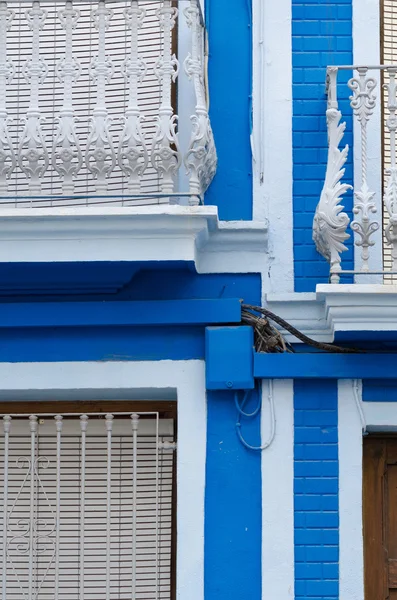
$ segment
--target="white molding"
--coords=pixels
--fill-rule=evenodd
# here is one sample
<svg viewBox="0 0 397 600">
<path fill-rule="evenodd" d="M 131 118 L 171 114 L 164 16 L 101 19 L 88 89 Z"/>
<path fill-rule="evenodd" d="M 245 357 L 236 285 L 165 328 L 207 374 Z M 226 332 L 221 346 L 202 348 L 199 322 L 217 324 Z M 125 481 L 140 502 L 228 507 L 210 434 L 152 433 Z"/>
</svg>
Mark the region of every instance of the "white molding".
<svg viewBox="0 0 397 600">
<path fill-rule="evenodd" d="M 374 65 L 381 64 L 380 50 L 381 46 L 380 33 L 380 0 L 353 0 L 353 65 Z M 377 90 L 377 103 L 369 123 L 367 148 L 368 158 L 368 183 L 370 190 L 376 193 L 374 200 L 378 210 L 377 217 L 382 223 L 382 149 L 381 134 L 382 130 L 381 119 L 381 88 L 379 83 Z M 360 125 L 357 119 L 354 119 L 354 140 L 353 147 L 354 169 L 354 189 L 359 190 L 361 186 L 361 154 Z M 370 270 L 379 270 L 383 269 L 382 252 L 370 252 L 369 266 Z M 376 275 L 366 275 L 365 278 L 356 275 L 356 280 L 360 283 L 366 281 L 374 283 L 382 281 L 382 276 Z M 382 227 L 372 235 L 371 239 L 375 244 L 375 248 L 382 248 Z M 355 253 L 356 270 L 361 267 L 360 247 Z M 379 72 L 372 72 L 370 76 L 375 76 L 379 80 Z"/>
<path fill-rule="evenodd" d="M 194 261 L 198 272 L 260 272 L 266 263 L 267 243 L 267 222 L 219 222 L 216 207 L 149 206 L 148 207 L 96 208 L 5 209 L 0 211 L 0 252 L 3 262 L 125 261 Z"/>
<path fill-rule="evenodd" d="M 128 397 L 133 393 L 144 393 L 145 398 L 158 398 L 163 393 L 169 397 L 170 390 L 175 390 L 178 402 L 178 438 L 177 469 L 178 491 L 177 518 L 177 600 L 204 600 L 204 511 L 206 444 L 206 398 L 204 361 L 157 361 L 153 362 L 74 362 L 52 363 L 0 363 L 0 379 L 2 383 L 2 396 L 20 399 L 39 399 L 50 393 L 53 400 L 60 399 L 75 398 L 78 393 L 83 397 L 95 397 L 96 390 L 101 396 L 106 388 L 108 398 Z"/>
<path fill-rule="evenodd" d="M 266 294 L 266 307 L 295 327 L 304 334 L 318 341 L 327 342 L 332 342 L 338 332 L 346 332 L 369 331 L 378 332 L 397 331 L 397 285 L 371 284 L 326 284 L 317 286 L 316 293 Z M 285 338 L 289 341 L 296 342 L 296 338 L 289 333 L 284 331 Z"/>
<path fill-rule="evenodd" d="M 362 501 L 362 471 L 363 467 L 362 454 L 362 425 L 355 401 L 353 390 L 353 382 L 348 380 L 338 382 L 338 425 L 339 447 L 339 505 L 340 527 L 340 598 L 344 600 L 362 600 L 364 585 Z M 387 432 L 397 432 L 397 403 L 391 402 L 370 402 L 364 401 L 362 406 L 368 431 Z M 361 386 L 359 396 L 361 395 Z"/>
<path fill-rule="evenodd" d="M 267 294 L 266 299 L 266 307 L 277 315 L 283 318 L 289 323 L 306 335 L 318 341 L 327 342 L 333 341 L 333 333 L 326 322 L 325 315 L 325 307 L 324 302 L 318 300 L 315 293 L 289 293 L 285 294 Z M 297 339 L 286 331 L 282 330 L 285 338 L 290 342 L 297 342 Z"/>
<path fill-rule="evenodd" d="M 294 433 L 293 384 L 292 380 L 274 380 L 273 385 L 273 390 L 276 414 L 276 436 L 270 447 L 262 452 L 262 600 L 273 598 L 279 600 L 291 600 L 294 596 L 294 499 L 293 484 L 294 480 L 293 453 Z M 263 442 L 269 438 L 269 414 L 265 401 L 262 413 L 261 429 Z M 262 393 L 266 400 L 268 394 L 268 382 L 263 382 Z"/>
<path fill-rule="evenodd" d="M 339 595 L 342 600 L 362 600 L 364 592 L 363 566 L 362 503 L 362 425 L 353 394 L 353 380 L 338 381 L 338 434 L 339 442 L 338 446 L 339 460 L 339 549 L 340 553 L 339 568 Z"/>
<path fill-rule="evenodd" d="M 342 285 L 337 284 L 333 285 L 318 285 L 316 289 L 317 300 L 324 302 L 325 312 L 325 318 L 329 329 L 334 333 L 341 331 L 397 331 L 397 285 L 371 284 L 360 284 Z"/>
<path fill-rule="evenodd" d="M 294 288 L 293 245 L 292 166 L 292 38 L 291 33 L 292 9 L 290 0 L 253 0 L 253 128 L 252 143 L 254 158 L 253 166 L 254 184 L 253 219 L 261 221 L 269 219 L 269 262 L 263 273 L 263 291 L 292 292 Z"/>
</svg>

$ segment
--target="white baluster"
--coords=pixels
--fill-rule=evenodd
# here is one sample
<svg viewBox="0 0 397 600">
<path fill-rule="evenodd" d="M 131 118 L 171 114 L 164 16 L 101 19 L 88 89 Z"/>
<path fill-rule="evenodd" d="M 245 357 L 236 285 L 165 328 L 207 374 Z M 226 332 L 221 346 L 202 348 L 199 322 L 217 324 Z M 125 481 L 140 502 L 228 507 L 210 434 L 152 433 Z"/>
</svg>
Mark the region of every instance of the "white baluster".
<svg viewBox="0 0 397 600">
<path fill-rule="evenodd" d="M 56 427 L 56 437 L 57 441 L 56 454 L 56 530 L 55 553 L 55 600 L 58 600 L 59 596 L 59 589 L 60 581 L 59 583 L 60 563 L 60 518 L 61 496 L 61 434 L 63 426 L 63 417 L 57 414 L 54 418 Z"/>
<path fill-rule="evenodd" d="M 39 0 L 34 0 L 32 9 L 26 11 L 25 15 L 29 26 L 32 31 L 32 57 L 24 64 L 23 73 L 30 86 L 30 103 L 27 111 L 25 127 L 19 145 L 19 166 L 29 180 L 29 190 L 33 196 L 41 193 L 41 180 L 49 164 L 48 154 L 41 127 L 41 115 L 39 105 L 39 87 L 46 77 L 48 69 L 45 63 L 40 56 L 40 31 L 43 29 L 47 14 L 45 10 L 41 9 Z"/>
<path fill-rule="evenodd" d="M 35 467 L 36 439 L 38 427 L 38 418 L 34 415 L 29 416 L 31 439 L 30 477 L 30 508 L 29 531 L 29 561 L 28 590 L 28 600 L 34 600 L 35 595 L 34 590 L 34 575 L 33 571 L 34 567 L 34 558 L 36 553 L 34 537 L 35 529 L 35 514 L 34 512 L 36 503 L 35 502 L 35 480 L 34 476 L 35 472 Z"/>
<path fill-rule="evenodd" d="M 367 126 L 376 106 L 376 95 L 374 94 L 377 84 L 375 79 L 367 76 L 368 68 L 358 68 L 359 77 L 350 79 L 348 85 L 353 93 L 350 99 L 352 109 L 360 124 L 361 134 L 361 190 L 354 192 L 355 202 L 354 201 L 353 213 L 358 216 L 361 212 L 361 220 L 355 219 L 351 224 L 352 230 L 359 235 L 359 239 L 356 239 L 355 245 L 362 248 L 362 261 L 361 272 L 369 272 L 369 248 L 375 245 L 370 237 L 378 230 L 380 226 L 379 222 L 370 217 L 378 212 L 374 201 L 375 193 L 369 189 L 367 178 L 368 159 L 367 152 Z"/>
<path fill-rule="evenodd" d="M 112 441 L 113 415 L 107 414 L 105 418 L 105 423 L 107 434 L 107 519 L 106 517 L 107 524 L 106 547 L 106 600 L 110 600 L 111 580 L 111 505 L 111 480 L 112 472 L 111 468 L 112 456 Z"/>
<path fill-rule="evenodd" d="M 339 146 L 344 134 L 346 123 L 340 123 L 341 113 L 338 108 L 336 79 L 337 81 L 337 68 L 329 68 L 328 73 L 328 108 L 326 113 L 328 130 L 328 158 L 325 182 L 316 211 L 313 224 L 313 238 L 318 252 L 324 256 L 330 264 L 331 283 L 339 283 L 341 267 L 341 252 L 346 251 L 345 241 L 349 236 L 346 231 L 350 221 L 348 215 L 342 211 L 344 207 L 340 205 L 343 195 L 352 186 L 340 182 L 345 172 L 344 165 L 348 155 L 349 148 L 347 144 L 343 150 L 339 150 Z"/>
<path fill-rule="evenodd" d="M 173 114 L 172 99 L 171 95 L 172 83 L 176 81 L 179 71 L 179 63 L 176 57 L 172 52 L 172 32 L 175 26 L 178 13 L 178 9 L 171 6 L 171 0 L 163 0 L 163 6 L 156 11 L 160 22 L 161 30 L 163 34 L 163 54 L 156 62 L 155 73 L 161 85 L 161 101 L 156 131 L 153 140 L 151 154 L 151 161 L 154 168 L 161 176 L 161 192 L 166 193 L 174 193 L 174 177 L 180 167 L 181 161 L 178 138 L 176 131 L 177 121 L 177 116 Z"/>
<path fill-rule="evenodd" d="M 184 160 L 187 171 L 190 176 L 190 192 L 192 196 L 189 204 L 198 204 L 200 195 L 204 193 L 210 184 L 215 174 L 217 165 L 217 158 L 213 135 L 208 114 L 204 78 L 204 67 L 203 28 L 200 21 L 200 11 L 196 0 L 191 0 L 190 6 L 184 10 L 188 25 L 192 30 L 192 52 L 186 58 L 184 63 L 185 71 L 189 79 L 193 80 L 196 98 L 196 114 L 191 117 L 192 125 L 192 133 L 189 147 Z"/>
<path fill-rule="evenodd" d="M 92 12 L 92 16 L 95 26 L 98 31 L 98 54 L 90 64 L 90 75 L 97 85 L 97 99 L 91 120 L 91 129 L 87 144 L 85 160 L 88 168 L 96 178 L 96 189 L 98 193 L 106 193 L 108 187 L 107 179 L 115 167 L 116 161 L 116 156 L 109 130 L 110 120 L 108 114 L 105 95 L 106 81 L 110 80 L 113 74 L 113 66 L 111 60 L 106 54 L 106 34 L 113 11 L 106 8 L 105 0 L 99 0 L 98 9 Z"/>
<path fill-rule="evenodd" d="M 131 553 L 132 561 L 132 600 L 136 600 L 136 569 L 137 551 L 136 547 L 137 541 L 137 445 L 138 435 L 139 415 L 135 413 L 131 415 L 131 421 L 133 436 L 133 461 L 132 465 L 133 469 L 132 490 L 132 555 Z"/>
<path fill-rule="evenodd" d="M 66 0 L 65 9 L 58 12 L 58 16 L 65 32 L 65 54 L 57 66 L 57 74 L 60 80 L 64 85 L 64 95 L 63 104 L 59 114 L 59 121 L 57 131 L 53 142 L 52 159 L 53 167 L 63 179 L 63 195 L 71 195 L 74 191 L 73 179 L 77 175 L 82 165 L 83 159 L 78 139 L 76 133 L 72 96 L 73 84 L 78 78 L 82 68 L 73 56 L 73 33 L 81 13 L 73 7 L 72 0 Z"/>
<path fill-rule="evenodd" d="M 7 32 L 10 28 L 14 17 L 14 12 L 8 9 L 6 0 L 0 2 L 0 195 L 7 195 L 8 187 L 7 179 L 8 180 L 16 165 L 16 159 L 12 144 L 8 130 L 8 115 L 6 107 L 6 86 L 11 80 L 14 73 L 14 69 L 12 63 L 7 58 Z"/>
<path fill-rule="evenodd" d="M 140 178 L 148 166 L 148 153 L 142 129 L 142 122 L 141 113 L 138 103 L 138 85 L 146 75 L 146 66 L 143 60 L 138 55 L 138 30 L 142 25 L 145 15 L 145 10 L 141 8 L 132 0 L 131 7 L 125 9 L 124 13 L 127 25 L 131 32 L 131 49 L 130 56 L 123 62 L 122 67 L 124 76 L 129 83 L 129 101 L 125 116 L 125 123 L 118 150 L 118 162 L 121 169 L 128 176 L 128 193 L 133 194 L 140 194 Z"/>
<path fill-rule="evenodd" d="M 88 423 L 88 416 L 83 414 L 80 418 L 81 436 L 81 460 L 80 462 L 81 466 L 80 470 L 81 474 L 80 491 L 80 552 L 79 589 L 80 591 L 79 596 L 80 600 L 84 600 L 85 566 L 85 490 L 86 468 L 86 434 Z"/>
<path fill-rule="evenodd" d="M 7 552 L 8 516 L 8 502 L 9 464 L 9 437 L 11 426 L 11 417 L 7 415 L 3 417 L 4 439 L 4 471 L 3 494 L 3 554 L 2 591 L 2 600 L 6 600 L 7 596 L 7 563 L 8 559 Z"/>
<path fill-rule="evenodd" d="M 397 69 L 388 69 L 390 80 L 388 85 L 385 85 L 388 95 L 388 104 L 389 116 L 385 123 L 390 133 L 390 167 L 387 171 L 388 179 L 384 195 L 384 203 L 389 215 L 389 222 L 385 231 L 385 236 L 388 243 L 392 248 L 392 270 L 397 271 L 397 176 L 396 153 L 397 110 L 397 86 L 396 77 Z"/>
</svg>

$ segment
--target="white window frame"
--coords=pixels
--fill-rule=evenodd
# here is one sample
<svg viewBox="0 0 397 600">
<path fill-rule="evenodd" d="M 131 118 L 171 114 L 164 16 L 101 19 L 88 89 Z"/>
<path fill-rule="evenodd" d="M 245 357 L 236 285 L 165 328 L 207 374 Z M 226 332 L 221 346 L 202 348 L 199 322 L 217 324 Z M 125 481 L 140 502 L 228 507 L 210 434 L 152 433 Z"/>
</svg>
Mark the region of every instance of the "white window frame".
<svg viewBox="0 0 397 600">
<path fill-rule="evenodd" d="M 357 393 L 355 390 L 356 382 L 352 380 L 345 380 L 338 383 L 338 404 L 339 500 L 340 534 L 340 597 L 344 600 L 361 600 L 364 596 L 364 566 L 363 557 L 364 549 L 362 504 L 363 482 L 363 425 L 357 405 L 357 401 L 361 402 L 364 417 L 367 430 L 383 432 L 397 431 L 397 402 L 362 402 L 362 384 L 359 381 Z"/>
<path fill-rule="evenodd" d="M 1 400 L 20 400 L 117 399 L 162 400 L 177 399 L 178 423 L 177 480 L 177 600 L 204 600 L 204 506 L 207 416 L 204 361 L 96 362 L 14 363 L 0 363 Z"/>
</svg>

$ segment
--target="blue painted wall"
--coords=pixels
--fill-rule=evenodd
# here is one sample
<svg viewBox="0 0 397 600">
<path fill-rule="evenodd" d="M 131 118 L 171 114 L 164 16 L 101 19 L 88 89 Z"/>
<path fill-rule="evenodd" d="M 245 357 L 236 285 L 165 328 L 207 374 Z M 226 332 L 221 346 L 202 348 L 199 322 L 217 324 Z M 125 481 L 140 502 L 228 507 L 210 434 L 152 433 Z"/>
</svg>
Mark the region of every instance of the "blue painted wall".
<svg viewBox="0 0 397 600">
<path fill-rule="evenodd" d="M 294 383 L 294 475 L 295 541 L 295 600 L 306 598 L 313 600 L 338 598 L 339 570 L 338 564 L 339 556 L 338 472 L 337 395 L 337 382 L 333 380 L 314 381 L 308 380 Z"/>
<path fill-rule="evenodd" d="M 386 381 L 384 380 L 362 381 L 362 397 L 363 401 L 376 402 L 397 402 L 397 379 Z"/>
<path fill-rule="evenodd" d="M 262 534 L 261 511 L 261 454 L 246 450 L 237 438 L 235 429 L 236 413 L 232 392 L 208 392 L 207 468 L 206 475 L 205 526 L 205 600 L 261 600 L 261 540 Z M 250 422 L 243 421 L 244 435 L 254 446 L 260 443 L 260 418 Z"/>
<path fill-rule="evenodd" d="M 203 359 L 205 354 L 205 327 L 188 326 L 140 327 L 90 327 L 46 328 L 38 327 L 14 329 L 6 327 L 0 331 L 0 362 L 24 362 L 106 360 L 122 360 Z M 189 268 L 160 269 L 157 264 L 150 267 L 137 269 L 125 266 L 123 273 L 127 273 L 127 282 L 111 295 L 73 295 L 73 286 L 70 290 L 70 297 L 64 294 L 44 297 L 54 302 L 70 300 L 72 308 L 75 301 L 105 300 L 111 308 L 113 300 L 147 300 L 240 298 L 251 304 L 259 304 L 261 297 L 261 283 L 259 275 L 200 275 Z M 70 277 L 69 284 L 73 279 L 70 274 L 68 265 L 60 265 L 58 270 L 44 266 L 42 272 L 36 269 L 39 278 L 45 288 L 49 288 L 53 277 L 61 281 L 63 268 Z M 31 286 L 29 271 L 19 267 L 21 285 L 26 280 Z M 28 301 L 41 301 L 43 297 L 28 297 Z M 11 296 L 3 301 L 17 300 L 21 298 Z M 120 272 L 115 264 L 115 273 Z M 10 283 L 15 289 L 15 280 Z M 81 276 L 85 270 L 78 270 Z M 76 303 L 75 310 L 80 308 Z"/>
<path fill-rule="evenodd" d="M 326 105 L 325 86 L 326 66 L 336 64 L 352 64 L 352 0 L 292 0 L 293 66 L 293 151 L 294 173 L 294 230 L 295 288 L 297 292 L 314 291 L 316 283 L 324 283 L 328 281 L 329 265 L 316 251 L 312 238 L 312 227 L 313 217 L 320 195 L 324 181 L 327 160 Z M 339 89 L 340 107 L 347 126 L 343 144 L 348 143 L 352 148 L 352 119 L 348 100 L 349 92 L 346 85 L 340 85 Z M 346 269 L 353 269 L 353 257 L 350 239 L 349 253 L 343 253 L 343 264 Z M 346 168 L 345 182 L 352 183 L 352 154 L 350 153 Z M 347 193 L 343 202 L 347 211 L 351 211 L 352 195 Z M 351 74 L 347 72 L 340 74 L 339 81 L 345 83 Z"/>
<path fill-rule="evenodd" d="M 226 220 L 248 220 L 252 218 L 252 159 L 250 143 L 252 112 L 251 108 L 252 80 L 252 15 L 251 0 L 206 0 L 206 18 L 208 30 L 210 54 L 209 63 L 210 114 L 219 160 L 217 174 L 206 195 L 205 204 L 218 205 L 220 218 Z"/>
</svg>

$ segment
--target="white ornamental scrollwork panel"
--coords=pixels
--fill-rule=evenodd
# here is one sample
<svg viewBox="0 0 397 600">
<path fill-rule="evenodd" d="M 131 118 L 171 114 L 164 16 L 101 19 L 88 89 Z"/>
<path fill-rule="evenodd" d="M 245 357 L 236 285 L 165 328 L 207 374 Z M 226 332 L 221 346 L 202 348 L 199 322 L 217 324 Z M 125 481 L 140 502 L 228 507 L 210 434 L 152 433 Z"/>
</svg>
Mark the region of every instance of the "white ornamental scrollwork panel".
<svg viewBox="0 0 397 600">
<path fill-rule="evenodd" d="M 355 241 L 355 245 L 362 248 L 361 256 L 362 260 L 361 272 L 369 272 L 369 259 L 370 257 L 369 248 L 375 245 L 372 239 L 373 234 L 379 230 L 380 223 L 372 217 L 377 214 L 377 206 L 374 200 L 376 194 L 369 189 L 367 178 L 368 160 L 368 153 L 367 151 L 368 139 L 367 127 L 376 106 L 376 96 L 375 91 L 377 87 L 377 82 L 374 78 L 367 75 L 368 68 L 358 68 L 359 77 L 353 77 L 348 81 L 348 85 L 352 92 L 350 99 L 350 103 L 354 113 L 360 125 L 361 141 L 361 190 L 354 190 L 354 203 L 353 212 L 356 218 L 351 224 L 351 228 L 358 236 Z"/>
<path fill-rule="evenodd" d="M 6 104 L 6 91 L 7 85 L 12 81 L 14 74 L 14 65 L 7 57 L 7 33 L 11 28 L 15 14 L 13 11 L 9 10 L 5 1 L 0 1 L 0 194 L 6 194 L 8 189 L 8 180 L 16 166 L 16 158 L 13 147 L 8 128 L 9 120 Z"/>
<path fill-rule="evenodd" d="M 52 162 L 54 170 L 60 175 L 63 181 L 63 192 L 66 196 L 74 193 L 74 179 L 80 171 L 83 162 L 83 158 L 76 130 L 72 96 L 73 85 L 78 79 L 81 73 L 81 66 L 73 55 L 73 33 L 80 17 L 80 12 L 74 8 L 71 0 L 66 0 L 65 8 L 57 13 L 65 34 L 65 54 L 58 64 L 56 70 L 58 78 L 64 85 L 63 93 L 64 95 L 63 104 L 58 117 L 58 125 L 52 148 Z"/>
<path fill-rule="evenodd" d="M 147 65 L 139 55 L 138 32 L 144 22 L 146 11 L 135 4 L 125 9 L 124 14 L 127 26 L 131 33 L 131 49 L 130 56 L 125 59 L 122 64 L 122 71 L 129 88 L 129 98 L 124 120 L 124 126 L 118 149 L 118 163 L 121 169 L 128 179 L 128 190 L 130 194 L 139 194 L 141 178 L 148 165 L 149 159 L 148 152 L 142 126 L 143 120 L 138 101 L 138 88 L 145 78 L 147 71 Z"/>
<path fill-rule="evenodd" d="M 106 105 L 106 83 L 113 77 L 114 67 L 110 57 L 106 55 L 106 33 L 113 15 L 113 11 L 107 8 L 104 0 L 99 0 L 98 9 L 92 12 L 92 17 L 95 27 L 98 31 L 98 54 L 93 59 L 90 66 L 90 76 L 96 84 L 97 98 L 95 107 L 91 118 L 90 129 L 85 158 L 86 165 L 96 179 L 96 192 L 101 193 L 106 193 L 108 188 L 107 179 L 116 165 L 116 155 L 109 129 L 111 122 Z"/>
<path fill-rule="evenodd" d="M 25 11 L 25 16 L 32 33 L 32 57 L 24 64 L 23 73 L 26 80 L 30 85 L 30 101 L 26 116 L 24 131 L 19 143 L 19 166 L 29 180 L 29 190 L 35 196 L 41 192 L 41 180 L 49 165 L 48 149 L 42 131 L 42 119 L 39 106 L 39 87 L 46 77 L 49 69 L 40 55 L 40 33 L 44 26 L 48 12 L 40 7 L 40 2 L 35 0 L 31 9 Z"/>
<path fill-rule="evenodd" d="M 172 84 L 176 82 L 179 72 L 179 62 L 175 54 L 172 54 L 172 31 L 175 25 L 178 14 L 178 9 L 171 6 L 170 0 L 164 0 L 164 6 L 156 11 L 163 35 L 163 53 L 156 62 L 154 72 L 161 85 L 161 103 L 151 150 L 151 160 L 153 167 L 159 174 L 161 178 L 161 192 L 166 193 L 174 193 L 174 178 L 177 173 L 182 161 L 177 132 L 178 116 L 174 114 L 171 94 Z"/>
</svg>

